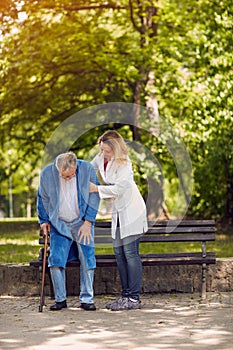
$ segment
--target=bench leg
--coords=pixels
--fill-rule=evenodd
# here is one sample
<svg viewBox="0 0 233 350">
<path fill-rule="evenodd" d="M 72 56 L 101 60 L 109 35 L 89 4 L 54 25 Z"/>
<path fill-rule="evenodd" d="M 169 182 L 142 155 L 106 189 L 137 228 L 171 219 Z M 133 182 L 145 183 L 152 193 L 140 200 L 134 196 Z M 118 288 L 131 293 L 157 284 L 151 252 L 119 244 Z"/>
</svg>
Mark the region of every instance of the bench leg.
<svg viewBox="0 0 233 350">
<path fill-rule="evenodd" d="M 201 294 L 201 298 L 202 302 L 205 302 L 206 300 L 206 291 L 207 287 L 206 280 L 206 272 L 207 268 L 206 264 L 202 264 L 202 279 Z"/>
</svg>

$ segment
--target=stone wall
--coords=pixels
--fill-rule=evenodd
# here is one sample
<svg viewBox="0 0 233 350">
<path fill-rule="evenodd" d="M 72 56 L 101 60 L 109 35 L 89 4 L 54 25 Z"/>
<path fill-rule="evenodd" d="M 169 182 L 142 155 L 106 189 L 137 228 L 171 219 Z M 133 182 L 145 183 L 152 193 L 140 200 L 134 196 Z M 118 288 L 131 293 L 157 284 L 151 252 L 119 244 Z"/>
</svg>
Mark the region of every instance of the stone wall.
<svg viewBox="0 0 233 350">
<path fill-rule="evenodd" d="M 199 292 L 201 289 L 201 267 L 197 266 L 163 266 L 143 267 L 142 293 L 184 292 L 185 293 Z M 40 296 L 40 289 L 39 272 L 36 268 L 25 265 L 4 264 L 0 266 L 0 295 L 25 296 Z M 216 265 L 209 265 L 207 272 L 207 291 L 216 292 L 224 292 L 233 291 L 233 258 L 228 258 L 224 259 L 217 259 Z M 107 294 L 120 294 L 120 284 L 119 275 L 116 267 L 98 267 L 95 271 L 95 278 L 94 287 L 96 295 Z M 69 268 L 67 272 L 67 289 L 68 295 L 79 295 L 79 273 L 78 268 Z M 46 273 L 45 288 L 45 294 L 50 296 L 50 283 L 48 275 Z"/>
</svg>

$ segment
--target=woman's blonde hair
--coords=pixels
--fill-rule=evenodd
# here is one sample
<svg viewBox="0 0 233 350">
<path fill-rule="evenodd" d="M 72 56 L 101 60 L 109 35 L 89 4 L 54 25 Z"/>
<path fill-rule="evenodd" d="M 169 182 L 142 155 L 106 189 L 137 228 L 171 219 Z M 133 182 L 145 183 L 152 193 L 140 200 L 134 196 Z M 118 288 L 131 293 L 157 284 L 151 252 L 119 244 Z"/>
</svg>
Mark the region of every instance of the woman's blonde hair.
<svg viewBox="0 0 233 350">
<path fill-rule="evenodd" d="M 104 143 L 108 145 L 112 150 L 113 151 L 115 160 L 120 163 L 126 162 L 127 158 L 128 150 L 127 146 L 123 138 L 117 131 L 113 130 L 108 130 L 110 131 L 106 131 L 103 135 L 98 138 L 98 144 Z"/>
</svg>

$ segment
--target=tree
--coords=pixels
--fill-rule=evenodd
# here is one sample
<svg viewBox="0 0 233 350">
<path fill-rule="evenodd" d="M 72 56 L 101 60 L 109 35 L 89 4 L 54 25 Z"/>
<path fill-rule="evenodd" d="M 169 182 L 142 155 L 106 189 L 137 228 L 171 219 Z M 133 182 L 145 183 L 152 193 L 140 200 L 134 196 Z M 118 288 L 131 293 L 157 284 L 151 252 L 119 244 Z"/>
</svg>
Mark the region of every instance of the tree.
<svg viewBox="0 0 233 350">
<path fill-rule="evenodd" d="M 232 123 L 233 119 L 232 112 L 232 68 L 233 62 L 231 53 L 233 40 L 232 29 L 232 17 L 233 7 L 230 1 L 217 2 L 213 1 L 201 1 L 199 8 L 193 11 L 194 19 L 197 24 L 189 36 L 189 47 L 191 43 L 195 51 L 190 50 L 187 59 L 190 74 L 187 85 L 189 99 L 186 104 L 186 113 L 190 115 L 183 120 L 182 124 L 186 134 L 186 138 L 192 153 L 193 164 L 196 183 L 192 206 L 190 208 L 190 213 L 199 216 L 223 218 L 231 222 L 233 215 L 233 203 L 232 190 L 233 186 L 232 159 Z"/>
<path fill-rule="evenodd" d="M 54 130 L 68 117 L 74 113 L 90 106 L 112 102 L 136 103 L 132 119 L 133 127 L 127 128 L 127 137 L 141 142 L 153 151 L 163 168 L 167 201 L 174 206 L 178 185 L 177 170 L 166 146 L 166 133 L 154 138 L 154 130 L 159 133 L 159 114 L 166 118 L 176 132 L 182 135 L 192 159 L 195 186 L 189 214 L 197 216 L 232 217 L 232 144 L 231 140 L 232 110 L 231 92 L 232 88 L 232 5 L 230 0 L 213 1 L 207 0 L 167 0 L 91 1 L 45 0 L 40 1 L 27 0 L 23 1 L 5 1 L 1 3 L 2 9 L 1 24 L 2 38 L 0 83 L 1 87 L 0 98 L 1 104 L 0 127 L 1 147 L 4 154 L 9 148 L 20 150 L 14 166 L 17 172 L 22 162 L 38 164 L 44 147 Z M 85 154 L 85 149 L 91 148 L 100 130 L 94 127 L 91 137 L 82 138 L 82 149 L 77 149 L 77 145 L 73 145 L 78 153 Z M 148 106 L 147 133 L 141 128 L 138 105 Z M 137 169 L 137 177 L 142 178 L 141 170 Z M 7 176 L 6 172 L 2 169 L 3 179 Z"/>
</svg>

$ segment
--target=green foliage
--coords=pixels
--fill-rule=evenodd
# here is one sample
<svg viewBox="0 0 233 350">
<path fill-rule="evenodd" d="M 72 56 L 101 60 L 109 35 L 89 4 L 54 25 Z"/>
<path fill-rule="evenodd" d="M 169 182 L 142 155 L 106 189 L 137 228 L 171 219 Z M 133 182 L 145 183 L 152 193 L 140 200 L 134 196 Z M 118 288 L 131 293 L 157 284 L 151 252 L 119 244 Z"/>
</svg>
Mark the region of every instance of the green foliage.
<svg viewBox="0 0 233 350">
<path fill-rule="evenodd" d="M 198 16 L 198 11 L 196 11 L 197 25 L 190 39 L 196 45 L 195 49 L 196 53 L 195 60 L 192 57 L 193 65 L 193 76 L 191 80 L 192 95 L 188 103 L 188 108 L 192 113 L 192 118 L 187 118 L 182 122 L 187 134 L 187 140 L 192 156 L 196 185 L 192 205 L 189 212 L 197 216 L 205 217 L 212 216 L 218 218 L 232 219 L 233 190 L 233 171 L 232 154 L 233 146 L 231 134 L 232 134 L 233 117 L 232 92 L 233 87 L 232 72 L 233 59 L 230 53 L 232 49 L 233 35 L 231 30 L 232 26 L 232 3 L 228 1 L 218 3 L 216 2 L 202 1 L 200 4 L 200 10 L 203 16 Z M 195 40 L 192 39 L 195 33 Z"/>
<path fill-rule="evenodd" d="M 233 40 L 232 25 L 233 4 L 231 0 L 214 1 L 210 0 L 174 0 L 143 1 L 127 0 L 113 2 L 99 1 L 41 0 L 1 1 L 0 10 L 1 51 L 0 64 L 0 137 L 1 141 L 0 166 L 0 194 L 7 196 L 10 170 L 14 177 L 14 194 L 30 192 L 31 201 L 35 195 L 41 156 L 45 146 L 51 135 L 61 122 L 74 113 L 90 106 L 112 102 L 126 102 L 147 105 L 151 99 L 158 105 L 159 111 L 182 137 L 191 157 L 195 184 L 188 215 L 199 217 L 209 217 L 230 220 L 233 215 L 232 104 L 233 77 L 232 72 L 232 44 Z M 128 140 L 136 140 L 152 151 L 162 168 L 165 179 L 163 187 L 168 207 L 176 205 L 177 174 L 173 161 L 164 143 L 147 133 L 123 126 L 119 129 Z M 105 130 L 105 125 L 84 135 L 72 147 L 82 159 L 88 156 L 98 137 Z M 139 167 L 135 165 L 135 176 L 142 192 L 146 196 L 146 164 Z M 161 173 L 159 168 L 153 168 L 154 178 L 161 183 Z M 10 159 L 7 150 L 14 150 Z M 152 119 L 150 123 L 153 127 L 157 121 Z M 135 114 L 134 125 L 139 126 Z"/>
</svg>

